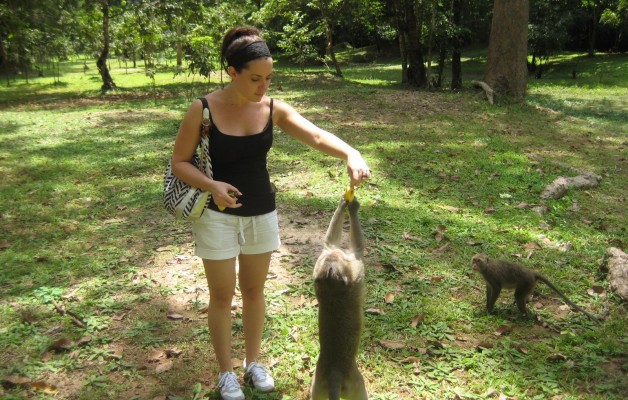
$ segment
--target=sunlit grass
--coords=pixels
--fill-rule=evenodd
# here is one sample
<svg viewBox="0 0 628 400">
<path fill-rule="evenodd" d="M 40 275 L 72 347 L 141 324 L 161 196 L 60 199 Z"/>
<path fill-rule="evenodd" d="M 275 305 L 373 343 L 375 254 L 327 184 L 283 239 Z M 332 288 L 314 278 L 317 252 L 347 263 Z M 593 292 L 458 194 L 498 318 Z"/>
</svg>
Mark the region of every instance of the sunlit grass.
<svg viewBox="0 0 628 400">
<path fill-rule="evenodd" d="M 397 61 L 342 64 L 346 79 L 334 78 L 324 66 L 295 67 L 278 60 L 270 95 L 289 102 L 314 122 L 344 138 L 362 152 L 373 172 L 371 181 L 357 190 L 367 242 L 367 309 L 380 309 L 383 313 L 367 314 L 359 360 L 374 399 L 516 397 L 520 398 L 619 399 L 626 380 L 604 372 L 622 367 L 625 330 L 624 312 L 598 269 L 608 246 L 627 242 L 623 161 L 626 155 L 624 56 L 604 56 L 591 60 L 579 56 L 556 57 L 542 79 L 529 81 L 527 104 L 490 106 L 467 83 L 481 75 L 484 54 L 469 52 L 463 66 L 466 91 L 413 91 L 399 84 L 401 69 Z M 174 73 L 173 65 L 156 68 L 154 83 L 141 66 L 133 70 L 111 60 L 112 74 L 119 89 L 102 95 L 95 67 L 83 72 L 81 60 L 63 66 L 59 85 L 51 77 L 19 79 L 0 87 L 0 195 L 0 244 L 0 376 L 19 375 L 60 385 L 69 398 L 129 398 L 141 394 L 188 396 L 199 380 L 213 400 L 215 370 L 204 315 L 194 313 L 208 302 L 201 263 L 191 256 L 192 239 L 187 224 L 173 221 L 160 204 L 162 174 L 179 122 L 191 99 L 209 90 L 207 80 Z M 280 390 L 265 399 L 305 399 L 317 353 L 316 313 L 311 274 L 317 242 L 291 247 L 276 260 L 291 282 L 271 278 L 268 287 L 268 328 L 264 333 L 264 358 L 274 362 L 273 371 Z M 268 160 L 281 214 L 306 223 L 303 229 L 315 229 L 314 220 L 326 220 L 347 184 L 345 164 L 311 150 L 277 130 Z M 469 257 L 480 251 L 524 263 L 552 277 L 577 302 L 598 315 L 608 308 L 609 315 L 602 328 L 593 328 L 582 316 L 562 309 L 547 287 L 537 288 L 543 307 L 534 310 L 552 329 L 518 318 L 509 293 L 500 298 L 497 315 L 485 315 L 482 283 L 470 272 Z M 575 173 L 563 164 L 592 171 L 603 176 L 601 187 L 570 193 L 548 204 L 549 212 L 541 215 L 532 210 L 543 188 L 556 177 Z M 148 357 L 155 351 L 182 349 L 171 370 L 157 376 Z M 62 336 L 76 342 L 87 334 L 91 342 L 41 360 L 47 346 Z M 52 300 L 83 317 L 88 325 L 81 329 L 55 310 Z M 47 399 L 51 396 L 17 387 L 2 389 L 1 395 Z M 241 310 L 235 309 L 234 347 L 242 351 Z M 195 318 L 176 323 L 166 317 L 173 307 Z M 121 360 L 106 356 L 114 344 L 124 348 Z M 568 362 L 548 363 L 547 358 L 557 352 L 568 356 Z M 386 348 L 381 339 L 402 341 L 401 349 Z M 592 286 L 605 287 L 605 296 L 588 294 Z M 575 82 L 570 76 L 573 62 L 582 68 Z M 416 328 L 409 323 L 419 313 L 427 314 Z M 529 253 L 526 244 L 543 243 L 542 249 Z M 514 328 L 507 336 L 494 333 L 505 325 Z M 569 241 L 572 250 L 564 252 L 554 246 Z M 209 88 L 219 88 L 219 75 L 214 75 Z M 490 349 L 477 348 L 485 340 L 495 344 Z M 396 296 L 390 305 L 383 300 L 389 292 Z M 75 388 L 62 382 L 81 381 Z"/>
</svg>

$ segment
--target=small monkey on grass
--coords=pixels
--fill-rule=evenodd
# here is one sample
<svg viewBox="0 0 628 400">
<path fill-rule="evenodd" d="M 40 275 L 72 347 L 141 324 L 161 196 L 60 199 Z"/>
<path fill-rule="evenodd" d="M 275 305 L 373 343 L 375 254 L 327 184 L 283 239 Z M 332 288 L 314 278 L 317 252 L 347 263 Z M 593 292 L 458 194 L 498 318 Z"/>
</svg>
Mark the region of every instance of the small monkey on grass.
<svg viewBox="0 0 628 400">
<path fill-rule="evenodd" d="M 327 231 L 324 248 L 315 265 L 313 274 L 316 294 L 319 305 L 319 329 L 320 351 L 310 392 L 312 400 L 337 400 L 341 398 L 352 400 L 367 400 L 367 393 L 363 377 L 358 368 L 356 360 L 363 320 L 363 310 L 365 298 L 364 266 L 363 261 L 363 234 L 358 217 L 359 204 L 356 198 L 349 196 L 342 199 L 333 216 Z M 350 224 L 350 248 L 346 250 L 341 248 L 344 214 L 348 209 Z"/>
<path fill-rule="evenodd" d="M 495 303 L 500 293 L 502 288 L 509 289 L 516 289 L 514 294 L 517 305 L 522 315 L 527 315 L 527 311 L 526 304 L 537 282 L 540 281 L 544 283 L 557 293 L 565 300 L 567 304 L 581 312 L 597 324 L 600 324 L 599 320 L 574 303 L 570 300 L 546 278 L 533 270 L 518 264 L 490 258 L 484 254 L 480 253 L 472 256 L 472 268 L 480 273 L 486 282 L 486 306 L 489 313 L 493 311 Z"/>
</svg>

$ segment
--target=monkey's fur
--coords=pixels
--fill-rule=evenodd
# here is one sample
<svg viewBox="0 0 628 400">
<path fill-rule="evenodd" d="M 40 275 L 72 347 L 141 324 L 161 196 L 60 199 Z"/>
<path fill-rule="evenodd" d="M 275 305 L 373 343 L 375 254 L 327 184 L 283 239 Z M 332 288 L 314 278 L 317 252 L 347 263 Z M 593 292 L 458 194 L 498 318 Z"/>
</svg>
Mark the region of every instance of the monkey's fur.
<svg viewBox="0 0 628 400">
<path fill-rule="evenodd" d="M 318 322 L 319 326 L 320 353 L 310 391 L 312 400 L 337 400 L 341 398 L 352 400 L 363 400 L 368 398 L 363 377 L 358 368 L 356 360 L 363 320 L 363 310 L 365 298 L 364 266 L 363 261 L 363 234 L 358 217 L 359 202 L 355 198 L 349 203 L 343 198 L 333 216 L 327 231 L 324 248 L 315 265 L 313 275 L 316 294 L 319 306 Z M 350 250 L 341 249 L 343 223 L 346 208 L 348 209 L 350 224 Z"/>
<path fill-rule="evenodd" d="M 486 306 L 488 313 L 493 312 L 494 306 L 502 288 L 507 289 L 515 289 L 514 297 L 521 314 L 527 315 L 527 311 L 526 304 L 537 282 L 540 281 L 547 285 L 564 299 L 567 304 L 581 312 L 597 324 L 601 323 L 596 318 L 571 301 L 545 277 L 535 271 L 524 266 L 506 261 L 489 258 L 486 254 L 478 253 L 472 257 L 472 268 L 480 273 L 486 282 Z"/>
</svg>

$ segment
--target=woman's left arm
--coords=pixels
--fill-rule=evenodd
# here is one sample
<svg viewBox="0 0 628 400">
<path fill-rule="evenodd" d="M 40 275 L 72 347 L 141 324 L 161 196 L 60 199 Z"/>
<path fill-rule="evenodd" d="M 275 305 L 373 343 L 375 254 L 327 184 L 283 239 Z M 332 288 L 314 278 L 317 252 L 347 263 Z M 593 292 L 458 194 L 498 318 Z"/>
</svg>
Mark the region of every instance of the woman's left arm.
<svg viewBox="0 0 628 400">
<path fill-rule="evenodd" d="M 335 135 L 318 127 L 298 113 L 294 108 L 283 102 L 275 100 L 274 122 L 285 133 L 299 140 L 315 149 L 333 157 L 345 160 L 347 164 L 347 169 L 351 182 L 351 186 L 357 186 L 363 181 L 370 177 L 370 169 L 361 155 L 360 152 L 352 147 Z"/>
</svg>

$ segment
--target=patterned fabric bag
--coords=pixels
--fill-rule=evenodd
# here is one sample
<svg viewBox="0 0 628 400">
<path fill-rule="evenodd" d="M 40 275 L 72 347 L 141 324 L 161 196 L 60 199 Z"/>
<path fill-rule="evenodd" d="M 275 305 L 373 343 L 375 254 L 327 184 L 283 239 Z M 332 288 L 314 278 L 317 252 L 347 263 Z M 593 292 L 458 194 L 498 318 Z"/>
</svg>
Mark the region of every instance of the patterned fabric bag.
<svg viewBox="0 0 628 400">
<path fill-rule="evenodd" d="M 171 160 L 169 160 L 164 175 L 164 183 L 163 202 L 166 209 L 177 218 L 192 221 L 198 219 L 204 212 L 210 193 L 191 186 L 175 176 L 172 172 Z M 201 138 L 199 146 L 200 150 L 195 153 L 191 162 L 196 167 L 204 173 L 210 178 L 213 176 L 209 151 L 209 130 L 211 124 L 209 116 L 209 109 L 207 101 L 204 97 L 200 99 L 203 104 L 203 117 L 200 129 L 200 136 Z"/>
</svg>

